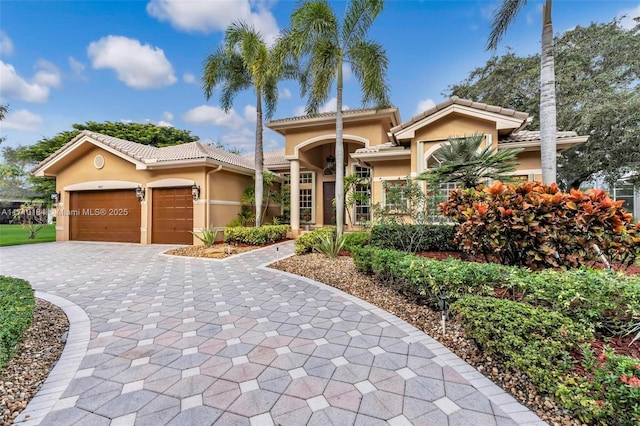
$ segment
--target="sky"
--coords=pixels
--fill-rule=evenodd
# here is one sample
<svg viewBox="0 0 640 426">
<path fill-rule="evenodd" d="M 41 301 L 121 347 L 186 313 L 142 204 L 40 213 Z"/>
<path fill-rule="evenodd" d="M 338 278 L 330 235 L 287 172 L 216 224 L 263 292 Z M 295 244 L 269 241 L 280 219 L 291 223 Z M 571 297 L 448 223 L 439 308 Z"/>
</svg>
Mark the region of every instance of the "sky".
<svg viewBox="0 0 640 426">
<path fill-rule="evenodd" d="M 255 26 L 270 44 L 288 23 L 290 15 L 298 3 L 291 0 L 204 0 L 68 1 L 0 0 L 0 104 L 9 105 L 9 112 L 0 125 L 0 136 L 7 136 L 3 146 L 29 145 L 70 128 L 73 123 L 116 121 L 151 123 L 189 130 L 201 139 L 219 142 L 249 154 L 253 151 L 255 136 L 255 95 L 249 90 L 235 97 L 233 108 L 228 114 L 220 109 L 218 90 L 208 102 L 201 88 L 203 61 L 222 42 L 224 29 L 233 21 L 241 19 Z M 470 71 L 485 64 L 492 54 L 484 49 L 498 0 L 388 0 L 368 35 L 385 47 L 389 59 L 388 78 L 392 103 L 398 107 L 403 121 L 446 99 L 441 92 L 465 79 Z M 554 33 L 558 33 L 594 22 L 608 22 L 617 17 L 624 17 L 621 24 L 631 28 L 633 16 L 640 16 L 640 0 L 555 0 L 553 12 Z M 540 48 L 542 0 L 530 0 L 507 33 L 497 53 L 503 53 L 508 46 L 518 55 L 536 54 Z M 286 81 L 279 84 L 280 98 L 274 118 L 283 118 L 303 114 L 305 104 L 296 81 Z M 346 67 L 344 103 L 349 108 L 362 107 L 359 83 Z M 267 151 L 283 147 L 284 137 L 265 128 L 264 145 Z M 337 16 L 342 18 L 346 2 L 330 1 Z M 335 110 L 335 95 L 321 110 Z"/>
</svg>

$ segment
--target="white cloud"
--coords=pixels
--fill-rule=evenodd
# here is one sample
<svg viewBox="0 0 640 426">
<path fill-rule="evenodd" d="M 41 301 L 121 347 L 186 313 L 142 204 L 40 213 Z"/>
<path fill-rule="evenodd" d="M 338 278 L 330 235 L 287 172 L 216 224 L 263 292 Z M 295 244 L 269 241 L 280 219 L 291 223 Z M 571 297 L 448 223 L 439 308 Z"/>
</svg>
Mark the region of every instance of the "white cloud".
<svg viewBox="0 0 640 426">
<path fill-rule="evenodd" d="M 87 51 L 88 55 L 92 62 L 92 66 L 96 69 L 109 68 L 115 70 L 119 80 L 124 82 L 127 86 L 137 89 L 149 89 L 174 84 L 177 80 L 172 66 L 165 56 L 163 50 L 157 47 L 153 47 L 147 44 L 143 45 L 137 40 L 121 36 L 109 35 L 89 44 Z"/>
<path fill-rule="evenodd" d="M 38 131 L 43 121 L 42 117 L 31 112 L 25 109 L 21 109 L 14 112 L 10 111 L 2 122 L 2 127 L 5 129 L 12 129 L 21 131 L 32 132 Z"/>
<path fill-rule="evenodd" d="M 158 126 L 163 127 L 173 127 L 173 125 L 169 122 L 162 120 L 160 120 L 157 124 Z"/>
<path fill-rule="evenodd" d="M 12 55 L 14 52 L 14 48 L 12 40 L 9 37 L 4 31 L 0 30 L 0 54 L 5 55 Z"/>
<path fill-rule="evenodd" d="M 195 75 L 187 72 L 183 74 L 183 81 L 188 84 L 192 84 L 195 83 Z"/>
<path fill-rule="evenodd" d="M 174 117 L 174 114 L 170 112 L 166 111 L 164 112 L 163 113 L 163 118 L 167 121 L 173 121 Z"/>
<path fill-rule="evenodd" d="M 22 100 L 27 102 L 42 103 L 47 101 L 51 87 L 59 87 L 61 81 L 59 72 L 55 66 L 48 61 L 40 60 L 36 66 L 38 70 L 30 82 L 18 74 L 13 66 L 0 61 L 0 92 L 7 97 Z"/>
<path fill-rule="evenodd" d="M 176 29 L 188 32 L 210 33 L 225 30 L 233 21 L 242 20 L 254 26 L 263 36 L 268 43 L 272 43 L 280 32 L 275 18 L 269 10 L 273 5 L 265 1 L 247 0 L 222 1 L 218 0 L 187 1 L 177 0 L 151 0 L 146 7 L 147 13 L 161 21 L 168 21 Z"/>
<path fill-rule="evenodd" d="M 293 115 L 294 116 L 301 116 L 306 115 L 305 112 L 305 107 L 303 104 L 302 106 L 298 106 L 294 108 Z"/>
<path fill-rule="evenodd" d="M 426 99 L 424 100 L 420 100 L 417 105 L 415 110 L 414 115 L 418 115 L 435 106 L 437 104 L 431 99 Z"/>
<path fill-rule="evenodd" d="M 232 108 L 229 113 L 225 113 L 220 107 L 202 105 L 191 109 L 183 115 L 183 120 L 191 124 L 202 125 L 212 125 L 226 127 L 235 130 L 242 128 L 244 121 Z"/>
<path fill-rule="evenodd" d="M 56 88 L 60 87 L 62 82 L 61 74 L 57 67 L 52 63 L 48 61 L 40 58 L 36 64 L 36 69 L 38 69 L 33 79 L 34 83 L 44 86 Z"/>
<path fill-rule="evenodd" d="M 633 18 L 640 17 L 640 2 L 636 7 L 628 9 L 623 10 L 617 15 L 621 20 L 620 25 L 626 29 L 630 29 L 634 27 L 637 23 Z"/>
<path fill-rule="evenodd" d="M 257 121 L 257 110 L 255 106 L 251 105 L 246 105 L 244 108 L 244 120 L 249 123 L 255 124 Z"/>
<path fill-rule="evenodd" d="M 69 65 L 71 69 L 72 69 L 76 76 L 78 76 L 82 77 L 84 71 L 86 67 L 85 64 L 79 61 L 70 55 L 68 58 Z"/>
<path fill-rule="evenodd" d="M 225 134 L 221 138 L 224 145 L 235 148 L 239 149 L 243 152 L 249 154 L 253 153 L 255 150 L 255 132 L 252 131 L 244 127 L 241 131 Z"/>
<path fill-rule="evenodd" d="M 337 111 L 337 99 L 338 98 L 334 97 L 329 99 L 326 103 L 319 108 L 319 112 L 322 113 L 329 112 L 333 112 Z M 343 111 L 346 110 L 350 109 L 348 105 L 343 104 L 342 109 Z"/>
<path fill-rule="evenodd" d="M 283 99 L 289 99 L 292 97 L 292 93 L 291 92 L 288 88 L 284 88 L 282 91 L 279 91 L 279 97 Z"/>
<path fill-rule="evenodd" d="M 343 63 L 342 67 L 343 75 L 343 81 L 348 81 L 352 76 L 353 75 L 351 67 L 349 63 Z"/>
</svg>

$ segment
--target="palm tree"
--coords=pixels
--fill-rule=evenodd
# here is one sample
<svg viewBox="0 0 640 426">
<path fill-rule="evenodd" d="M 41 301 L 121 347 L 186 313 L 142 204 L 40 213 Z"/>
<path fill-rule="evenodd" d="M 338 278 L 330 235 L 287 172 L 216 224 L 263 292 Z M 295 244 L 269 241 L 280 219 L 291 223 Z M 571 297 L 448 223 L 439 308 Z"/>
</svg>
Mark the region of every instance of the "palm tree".
<svg viewBox="0 0 640 426">
<path fill-rule="evenodd" d="M 363 105 L 374 104 L 379 108 L 389 106 L 389 89 L 385 79 L 388 61 L 385 51 L 381 44 L 366 38 L 367 32 L 383 8 L 383 0 L 352 0 L 347 3 L 342 24 L 326 0 L 306 0 L 292 13 L 290 21 L 290 29 L 284 31 L 279 43 L 281 53 L 292 55 L 296 60 L 304 62 L 300 77 L 302 97 L 308 95 L 306 110 L 307 114 L 317 113 L 320 106 L 328 100 L 334 81 L 336 86 L 336 139 L 335 156 L 337 165 L 335 190 L 336 198 L 336 221 L 338 238 L 342 235 L 344 220 L 344 157 L 342 109 L 343 105 L 343 64 L 348 63 L 361 86 Z"/>
<path fill-rule="evenodd" d="M 553 34 L 551 14 L 552 0 L 546 0 L 543 9 L 543 18 L 541 62 L 540 87 L 541 91 L 540 104 L 541 156 L 542 177 L 543 183 L 550 184 L 556 182 L 556 101 L 553 46 Z M 495 50 L 501 39 L 519 12 L 526 4 L 528 0 L 503 0 L 493 19 L 492 28 L 486 48 Z"/>
<path fill-rule="evenodd" d="M 279 62 L 272 49 L 268 48 L 260 33 L 256 31 L 254 27 L 242 21 L 233 22 L 226 30 L 224 43 L 214 53 L 209 55 L 204 62 L 204 70 L 202 78 L 202 86 L 207 100 L 209 100 L 218 84 L 222 84 L 220 96 L 220 103 L 225 113 L 230 111 L 235 97 L 240 91 L 253 88 L 256 98 L 256 111 L 255 170 L 255 204 L 256 208 L 255 223 L 256 227 L 261 226 L 264 185 L 263 169 L 263 98 L 266 107 L 264 115 L 266 119 L 271 118 L 276 108 L 278 97 L 277 83 L 282 79 L 295 77 L 295 72 L 291 67 Z"/>
<path fill-rule="evenodd" d="M 523 149 L 507 149 L 498 151 L 490 145 L 479 151 L 485 135 L 477 134 L 472 136 L 460 137 L 452 137 L 433 154 L 433 158 L 441 165 L 437 168 L 429 170 L 420 175 L 419 179 L 428 181 L 430 185 L 438 185 L 445 182 L 459 182 L 463 188 L 474 188 L 487 179 L 504 180 L 510 179 L 507 173 L 514 171 L 518 164 L 516 157 Z"/>
</svg>

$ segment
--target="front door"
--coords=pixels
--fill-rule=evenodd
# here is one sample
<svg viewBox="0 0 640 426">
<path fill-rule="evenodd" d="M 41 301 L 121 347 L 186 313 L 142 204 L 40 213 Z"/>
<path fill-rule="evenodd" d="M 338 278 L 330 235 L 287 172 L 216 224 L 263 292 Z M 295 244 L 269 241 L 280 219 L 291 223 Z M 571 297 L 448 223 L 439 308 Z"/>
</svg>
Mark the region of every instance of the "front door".
<svg viewBox="0 0 640 426">
<path fill-rule="evenodd" d="M 336 223 L 335 218 L 334 197 L 335 199 L 335 182 L 323 182 L 323 225 L 333 225 Z"/>
</svg>

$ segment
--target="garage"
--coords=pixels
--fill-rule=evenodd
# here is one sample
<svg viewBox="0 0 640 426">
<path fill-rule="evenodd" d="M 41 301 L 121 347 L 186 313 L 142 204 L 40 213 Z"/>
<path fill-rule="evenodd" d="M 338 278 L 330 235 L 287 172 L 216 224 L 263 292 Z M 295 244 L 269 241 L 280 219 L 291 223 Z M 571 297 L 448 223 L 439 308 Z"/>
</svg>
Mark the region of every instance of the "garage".
<svg viewBox="0 0 640 426">
<path fill-rule="evenodd" d="M 191 187 L 179 187 L 177 188 L 153 188 L 152 195 L 152 243 L 161 244 L 185 244 L 189 245 L 193 243 L 193 236 L 191 232 L 193 229 L 193 199 Z"/>
<path fill-rule="evenodd" d="M 140 243 L 141 213 L 141 207 L 136 197 L 134 190 L 128 189 L 126 190 L 114 190 L 80 191 L 70 193 L 70 209 L 69 213 L 70 233 L 70 240 Z"/>
</svg>

